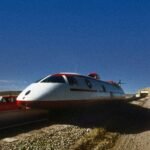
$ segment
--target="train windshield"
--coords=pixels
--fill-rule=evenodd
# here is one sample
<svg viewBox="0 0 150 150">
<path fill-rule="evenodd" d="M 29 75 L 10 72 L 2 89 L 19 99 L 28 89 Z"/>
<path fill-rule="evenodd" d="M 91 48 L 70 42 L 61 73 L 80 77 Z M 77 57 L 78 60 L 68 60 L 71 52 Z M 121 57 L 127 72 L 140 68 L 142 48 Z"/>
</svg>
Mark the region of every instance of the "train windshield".
<svg viewBox="0 0 150 150">
<path fill-rule="evenodd" d="M 65 81 L 63 77 L 62 76 L 58 76 L 52 75 L 54 76 L 50 76 L 41 81 L 43 84 L 43 82 L 46 83 L 65 83 Z"/>
</svg>

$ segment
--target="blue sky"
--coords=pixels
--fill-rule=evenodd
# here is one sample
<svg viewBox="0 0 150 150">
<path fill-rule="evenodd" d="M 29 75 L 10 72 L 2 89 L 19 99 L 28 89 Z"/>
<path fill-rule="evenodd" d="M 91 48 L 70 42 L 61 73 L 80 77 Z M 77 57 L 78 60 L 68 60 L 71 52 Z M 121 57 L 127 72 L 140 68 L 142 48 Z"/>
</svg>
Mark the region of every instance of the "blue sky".
<svg viewBox="0 0 150 150">
<path fill-rule="evenodd" d="M 22 89 L 32 82 L 48 74 L 59 72 L 78 72 L 83 74 L 87 74 L 90 72 L 98 72 L 103 80 L 121 80 L 127 84 L 122 85 L 126 92 L 134 92 L 140 88 L 146 87 L 150 86 L 150 8 L 150 0 L 143 0 L 84 0 L 18 0 L 1 0 L 0 3 L 0 82 L 0 90 L 11 90 Z"/>
</svg>

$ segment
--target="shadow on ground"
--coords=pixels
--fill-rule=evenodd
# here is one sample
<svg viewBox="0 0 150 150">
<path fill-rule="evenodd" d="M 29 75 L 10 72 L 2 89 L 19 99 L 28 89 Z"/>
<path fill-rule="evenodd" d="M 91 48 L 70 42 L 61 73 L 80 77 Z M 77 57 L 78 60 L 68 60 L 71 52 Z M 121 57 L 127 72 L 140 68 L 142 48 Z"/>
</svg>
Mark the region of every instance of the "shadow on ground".
<svg viewBox="0 0 150 150">
<path fill-rule="evenodd" d="M 86 106 L 83 106 L 79 108 L 73 108 L 58 110 L 51 111 L 49 116 L 51 121 L 55 124 L 70 124 L 79 126 L 85 128 L 89 128 L 102 127 L 106 129 L 107 131 L 116 132 L 123 134 L 130 134 L 128 133 L 134 134 L 145 131 L 150 130 L 150 109 L 146 108 L 145 108 L 122 101 L 116 100 L 118 101 L 101 102 L 99 103 Z"/>
<path fill-rule="evenodd" d="M 134 134 L 150 130 L 150 109 L 131 104 L 120 100 L 116 100 L 118 101 L 106 101 L 104 102 L 102 101 L 96 104 L 85 105 L 78 107 L 71 106 L 68 108 L 60 109 L 56 109 L 50 110 L 48 115 L 49 121 L 39 123 L 35 124 L 27 125 L 18 128 L 14 128 L 6 130 L 1 131 L 0 135 L 0 139 L 17 135 L 21 133 L 26 133 L 26 132 L 45 127 L 55 124 L 69 124 L 81 127 L 82 128 L 103 128 L 111 132 L 116 132 L 122 134 Z"/>
</svg>

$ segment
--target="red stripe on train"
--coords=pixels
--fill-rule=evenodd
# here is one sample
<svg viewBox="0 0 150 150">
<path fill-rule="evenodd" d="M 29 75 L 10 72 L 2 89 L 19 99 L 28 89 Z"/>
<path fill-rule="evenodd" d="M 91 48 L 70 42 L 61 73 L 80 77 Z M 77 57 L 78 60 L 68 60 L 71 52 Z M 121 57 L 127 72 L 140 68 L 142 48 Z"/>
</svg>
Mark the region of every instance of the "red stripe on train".
<svg viewBox="0 0 150 150">
<path fill-rule="evenodd" d="M 40 101 L 27 101 L 17 100 L 17 106 L 24 109 L 35 108 L 48 109 L 53 108 L 57 108 L 70 107 L 84 105 L 93 104 L 91 103 L 96 104 L 97 102 L 97 104 L 107 100 L 111 100 L 109 99 L 104 97 L 100 99 L 99 99 L 81 100 L 62 100 L 56 101 L 58 100 L 53 101 L 55 100 L 47 101 L 42 100 Z"/>
</svg>

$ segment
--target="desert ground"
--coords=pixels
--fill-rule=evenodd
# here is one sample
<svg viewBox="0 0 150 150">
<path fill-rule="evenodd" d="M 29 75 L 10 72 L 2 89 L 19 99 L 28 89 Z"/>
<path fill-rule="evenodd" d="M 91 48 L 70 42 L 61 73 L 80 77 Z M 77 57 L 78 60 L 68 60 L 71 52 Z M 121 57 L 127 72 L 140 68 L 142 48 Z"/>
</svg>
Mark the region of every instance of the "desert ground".
<svg viewBox="0 0 150 150">
<path fill-rule="evenodd" d="M 50 150 L 67 150 L 65 149 L 74 150 L 107 150 L 105 149 L 114 150 L 149 150 L 150 148 L 150 98 L 148 95 L 147 97 L 129 101 L 115 100 L 117 101 L 103 101 L 99 103 L 75 108 L 71 107 L 66 109 L 52 110 L 49 111 L 47 116 L 48 118 L 45 122 L 27 125 L 15 128 L 13 128 L 1 131 L 0 138 L 0 149 L 3 150 L 14 149 L 12 150 L 23 149 L 34 149 L 39 150 L 43 149 Z"/>
</svg>

